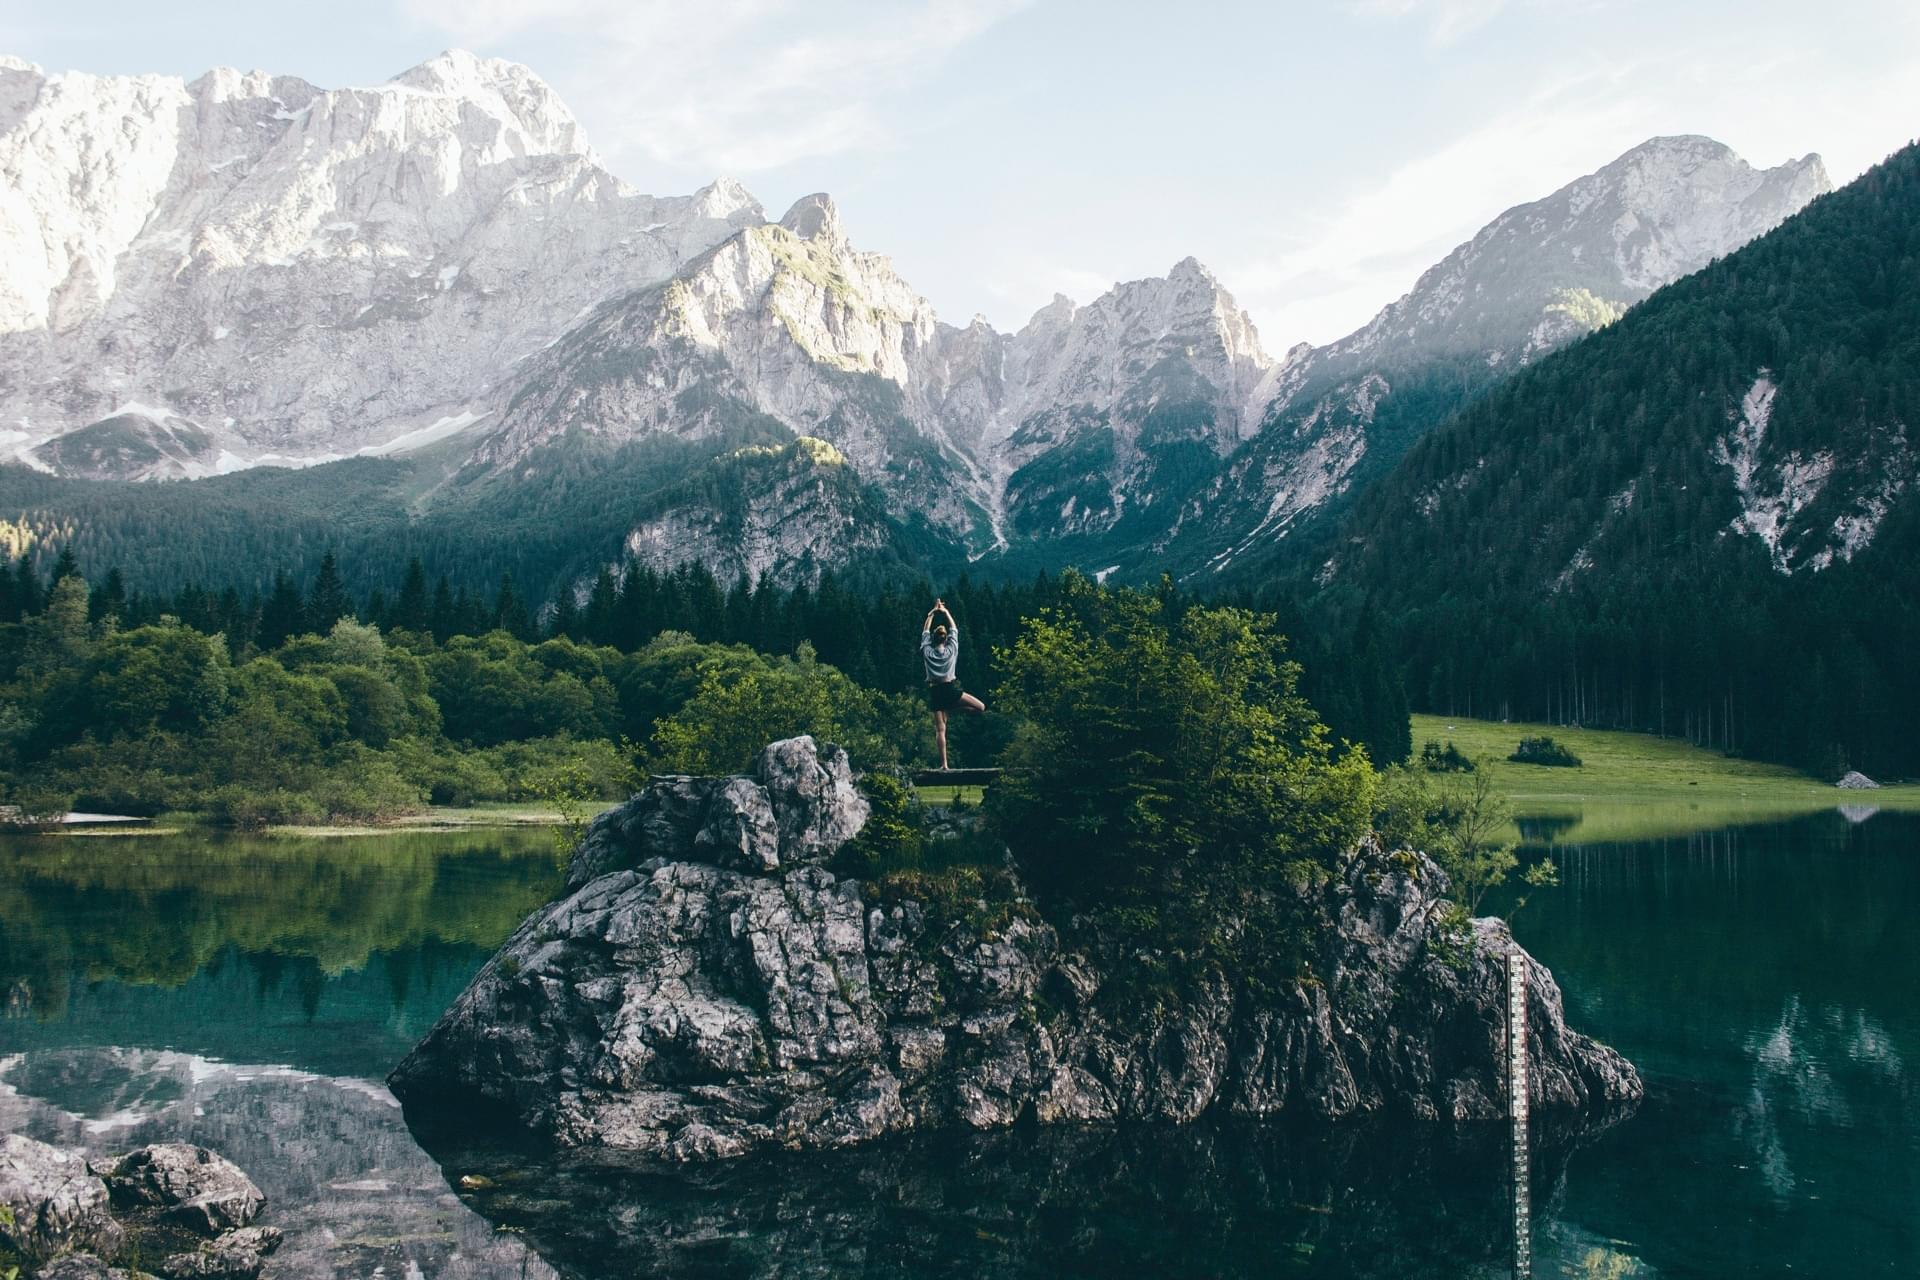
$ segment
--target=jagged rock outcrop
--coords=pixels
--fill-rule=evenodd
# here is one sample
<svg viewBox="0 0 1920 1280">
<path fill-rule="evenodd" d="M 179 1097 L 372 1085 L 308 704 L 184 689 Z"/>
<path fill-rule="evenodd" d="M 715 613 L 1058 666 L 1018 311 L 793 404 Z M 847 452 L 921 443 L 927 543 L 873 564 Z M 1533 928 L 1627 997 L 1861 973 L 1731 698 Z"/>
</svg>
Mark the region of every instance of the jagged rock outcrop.
<svg viewBox="0 0 1920 1280">
<path fill-rule="evenodd" d="M 18 1134 L 0 1135 L 0 1204 L 7 1212 L 0 1216 L 0 1240 L 29 1260 L 44 1259 L 66 1251 L 115 1252 L 124 1241 L 124 1231 L 111 1216 L 108 1188 L 80 1153 L 53 1147 Z"/>
<path fill-rule="evenodd" d="M 229 1161 L 207 1149 L 184 1143 L 160 1143 L 142 1147 L 123 1156 L 105 1176 L 115 1205 L 159 1208 L 166 1218 L 210 1237 L 249 1226 L 264 1204 L 264 1196 L 247 1175 Z"/>
<path fill-rule="evenodd" d="M 455 1198 L 440 1164 L 420 1149 L 392 1095 L 366 1079 L 315 1074 L 281 1065 L 220 1061 L 174 1051 L 64 1045 L 0 1057 L 0 1130 L 31 1135 L 44 1143 L 84 1152 L 96 1170 L 108 1171 L 131 1146 L 182 1141 L 220 1153 L 243 1169 L 267 1197 L 271 1217 L 210 1241 L 173 1224 L 154 1222 L 165 1239 L 140 1240 L 140 1268 L 155 1273 L 155 1263 L 184 1254 L 193 1259 L 190 1275 L 204 1275 L 210 1263 L 229 1269 L 245 1251 L 264 1254 L 283 1231 L 269 1261 L 276 1280 L 329 1280 L 341 1276 L 409 1276 L 551 1280 L 552 1274 L 518 1236 L 497 1233 Z M 114 1210 L 132 1232 L 160 1214 L 156 1209 Z M 115 1118 L 111 1129 L 96 1123 L 106 1115 Z"/>
<path fill-rule="evenodd" d="M 99 1171 L 84 1154 L 10 1133 L 0 1143 L 0 1240 L 28 1261 L 30 1274 L 55 1280 L 119 1280 L 135 1272 L 109 1265 L 126 1254 L 140 1273 L 150 1272 L 168 1280 L 255 1280 L 283 1237 L 277 1228 L 249 1226 L 265 1199 L 244 1172 L 214 1152 L 186 1143 L 157 1143 L 124 1154 Z"/>
<path fill-rule="evenodd" d="M 653 498 L 636 517 L 623 542 L 627 558 L 666 573 L 692 561 L 705 565 L 719 580 L 816 585 L 823 572 L 855 560 L 913 562 L 913 548 L 904 545 L 882 494 L 861 480 L 840 451 L 826 441 L 803 437 L 781 446 L 749 446 L 715 460 L 685 484 Z"/>
<path fill-rule="evenodd" d="M 529 918 L 389 1080 L 409 1107 L 486 1104 L 563 1144 L 615 1148 L 683 1162 L 738 1155 L 766 1145 L 813 1150 L 853 1145 L 896 1131 L 957 1126 L 990 1131 L 1029 1115 L 1042 1123 L 1289 1113 L 1333 1118 L 1377 1111 L 1462 1122 L 1501 1115 L 1505 925 L 1479 920 L 1463 961 L 1451 964 L 1435 930 L 1446 878 L 1423 856 L 1362 845 L 1311 903 L 1323 920 L 1315 977 L 1268 1001 L 1219 978 L 1170 1008 L 1124 1008 L 1103 999 L 1098 946 L 1074 947 L 1022 902 L 968 912 L 909 898 L 867 899 L 861 883 L 822 866 L 867 817 L 841 751 L 800 738 L 770 745 L 750 777 L 659 779 L 632 801 L 597 818 L 573 860 L 565 895 Z M 1552 975 L 1534 965 L 1529 1004 L 1535 1106 L 1594 1110 L 1639 1097 L 1639 1077 L 1621 1056 L 1567 1028 Z"/>
</svg>

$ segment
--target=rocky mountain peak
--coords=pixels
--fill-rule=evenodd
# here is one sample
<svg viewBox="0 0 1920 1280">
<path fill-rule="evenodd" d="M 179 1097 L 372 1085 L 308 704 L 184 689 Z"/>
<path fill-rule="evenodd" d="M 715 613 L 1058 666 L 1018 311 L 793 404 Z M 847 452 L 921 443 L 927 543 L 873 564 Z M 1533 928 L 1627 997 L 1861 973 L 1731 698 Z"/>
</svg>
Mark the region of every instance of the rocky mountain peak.
<svg viewBox="0 0 1920 1280">
<path fill-rule="evenodd" d="M 8 215 L 0 220 L 0 419 L 9 422 L 8 451 L 36 466 L 72 452 L 93 466 L 140 455 L 140 476 L 204 474 L 270 461 L 321 461 L 444 434 L 475 418 L 490 383 L 572 327 L 608 297 L 661 281 L 744 226 L 763 224 L 766 214 L 738 183 L 722 179 L 694 196 L 657 198 L 635 192 L 599 166 L 577 121 L 543 80 L 522 65 L 451 50 L 375 87 L 321 89 L 296 78 L 218 68 L 189 83 L 176 77 L 42 76 L 16 60 L 0 73 L 0 171 L 8 175 Z M 110 421 L 127 404 L 150 406 L 168 433 L 156 459 L 152 430 L 122 422 L 63 452 L 52 439 Z M 180 441 L 195 443 L 191 465 L 178 459 Z"/>
<path fill-rule="evenodd" d="M 691 208 L 701 217 L 724 220 L 741 216 L 756 222 L 765 221 L 765 212 L 761 204 L 741 183 L 730 177 L 722 177 L 696 191 L 691 198 Z"/>
<path fill-rule="evenodd" d="M 1076 303 L 1065 294 L 1056 292 L 1050 302 L 1036 311 L 1029 320 L 1026 329 L 1037 330 L 1063 326 L 1071 322 L 1078 308 Z"/>
<path fill-rule="evenodd" d="M 1196 257 L 1189 255 L 1172 266 L 1167 277 L 1170 281 L 1193 284 L 1205 287 L 1218 287 L 1218 279 Z"/>
<path fill-rule="evenodd" d="M 798 199 L 782 218 L 779 224 L 803 240 L 821 239 L 824 244 L 840 245 L 846 243 L 837 208 L 831 197 L 824 193 L 814 193 Z"/>
<path fill-rule="evenodd" d="M 1707 137 L 1681 135 L 1650 138 L 1597 170 L 1538 200 L 1508 209 L 1421 276 L 1409 293 L 1382 310 L 1367 326 L 1334 343 L 1289 360 L 1275 382 L 1273 407 L 1280 408 L 1371 368 L 1406 367 L 1436 358 L 1483 357 L 1493 365 L 1510 367 L 1560 345 L 1672 282 L 1772 229 L 1832 185 L 1817 154 L 1767 170 L 1755 169 L 1725 145 Z"/>
</svg>

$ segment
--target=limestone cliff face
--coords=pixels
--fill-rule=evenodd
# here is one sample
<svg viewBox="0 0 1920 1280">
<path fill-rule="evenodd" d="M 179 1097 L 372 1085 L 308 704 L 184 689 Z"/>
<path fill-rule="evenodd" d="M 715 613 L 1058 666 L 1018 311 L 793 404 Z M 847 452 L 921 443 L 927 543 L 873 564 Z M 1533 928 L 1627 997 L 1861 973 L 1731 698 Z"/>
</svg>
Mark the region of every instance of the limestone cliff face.
<svg viewBox="0 0 1920 1280">
<path fill-rule="evenodd" d="M 324 90 L 293 77 L 218 69 L 196 79 L 49 74 L 16 58 L 0 57 L 0 428 L 0 446 L 32 465 L 76 475 L 152 478 L 204 475 L 274 462 L 307 463 L 410 446 L 478 422 L 486 390 L 610 297 L 663 279 L 765 213 L 738 184 L 721 180 L 690 196 L 656 198 L 636 192 L 604 169 L 567 107 L 527 67 L 452 50 L 378 86 Z M 120 420 L 116 443 L 137 419 L 205 435 L 194 447 L 100 449 L 97 442 L 62 445 L 61 435 Z"/>
<path fill-rule="evenodd" d="M 854 1145 L 894 1132 L 948 1126 L 990 1131 L 1029 1115 L 1042 1123 L 1297 1113 L 1334 1118 L 1376 1111 L 1463 1122 L 1501 1115 L 1503 952 L 1513 944 L 1503 924 L 1480 919 L 1466 961 L 1450 965 L 1433 943 L 1445 877 L 1425 857 L 1361 846 L 1312 902 L 1324 923 L 1315 979 L 1264 1002 L 1223 977 L 1171 1009 L 1117 1011 L 1101 998 L 1103 967 L 1027 909 L 963 912 L 909 899 L 870 900 L 860 881 L 837 877 L 823 865 L 867 818 L 843 752 L 803 737 L 771 745 L 747 777 L 664 779 L 595 822 L 574 859 L 565 895 L 529 918 L 391 1078 L 393 1091 L 414 1108 L 482 1102 L 565 1145 L 624 1149 L 682 1162 L 730 1156 L 769 1146 L 814 1149 Z M 1557 985 L 1537 964 L 1530 991 L 1532 1090 L 1537 1108 L 1596 1109 L 1637 1099 L 1642 1085 L 1629 1062 L 1565 1026 Z"/>
</svg>

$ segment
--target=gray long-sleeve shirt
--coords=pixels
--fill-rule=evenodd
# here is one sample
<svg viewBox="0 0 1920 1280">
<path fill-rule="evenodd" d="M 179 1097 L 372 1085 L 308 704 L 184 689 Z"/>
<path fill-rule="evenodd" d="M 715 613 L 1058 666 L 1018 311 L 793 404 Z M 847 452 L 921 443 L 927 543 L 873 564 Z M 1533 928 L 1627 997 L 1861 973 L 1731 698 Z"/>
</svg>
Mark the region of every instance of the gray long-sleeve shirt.
<svg viewBox="0 0 1920 1280">
<path fill-rule="evenodd" d="M 921 653 L 927 681 L 931 683 L 951 681 L 956 678 L 959 642 L 957 625 L 949 620 L 949 632 L 944 644 L 935 644 L 930 628 L 923 628 L 921 643 Z"/>
</svg>

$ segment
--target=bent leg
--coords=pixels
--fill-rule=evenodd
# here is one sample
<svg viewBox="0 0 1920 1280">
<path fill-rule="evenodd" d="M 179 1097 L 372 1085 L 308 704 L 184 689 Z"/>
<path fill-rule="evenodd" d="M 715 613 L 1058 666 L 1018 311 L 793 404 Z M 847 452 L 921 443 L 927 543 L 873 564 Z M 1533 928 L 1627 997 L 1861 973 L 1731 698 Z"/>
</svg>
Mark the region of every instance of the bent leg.
<svg viewBox="0 0 1920 1280">
<path fill-rule="evenodd" d="M 961 699 L 961 708 L 971 713 L 982 713 L 985 709 L 984 704 L 980 699 L 969 693 L 963 693 Z"/>
</svg>

